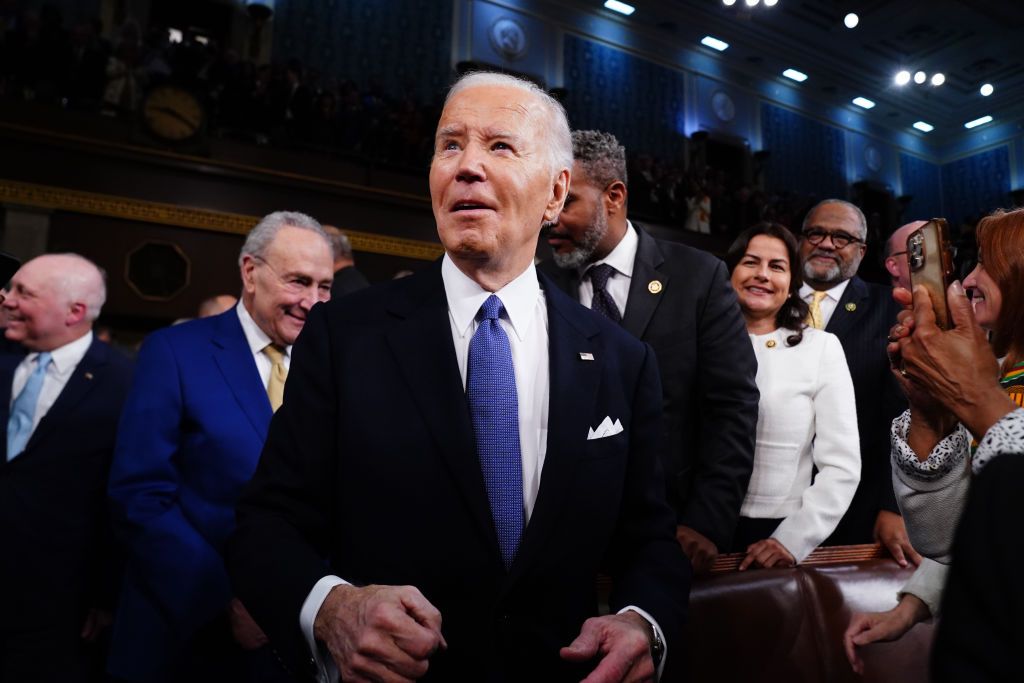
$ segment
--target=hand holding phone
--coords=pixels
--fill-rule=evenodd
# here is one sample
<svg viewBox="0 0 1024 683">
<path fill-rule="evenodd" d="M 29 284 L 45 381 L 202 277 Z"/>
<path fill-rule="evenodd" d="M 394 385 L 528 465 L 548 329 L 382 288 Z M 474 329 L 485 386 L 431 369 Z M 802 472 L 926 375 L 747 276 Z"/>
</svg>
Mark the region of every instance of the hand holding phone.
<svg viewBox="0 0 1024 683">
<path fill-rule="evenodd" d="M 934 308 L 937 326 L 945 331 L 953 326 L 946 299 L 946 292 L 953 279 L 953 258 L 947 223 L 943 218 L 936 218 L 910 234 L 907 240 L 907 254 L 912 288 L 920 284 L 927 288 Z"/>
</svg>

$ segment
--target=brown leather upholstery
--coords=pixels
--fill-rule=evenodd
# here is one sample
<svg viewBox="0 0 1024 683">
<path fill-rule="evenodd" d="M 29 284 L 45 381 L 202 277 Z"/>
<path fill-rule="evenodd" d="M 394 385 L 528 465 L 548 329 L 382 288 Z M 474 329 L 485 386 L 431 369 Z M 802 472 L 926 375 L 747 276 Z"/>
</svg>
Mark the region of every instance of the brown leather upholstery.
<svg viewBox="0 0 1024 683">
<path fill-rule="evenodd" d="M 875 546 L 850 546 L 836 549 L 820 549 L 797 568 L 735 571 L 739 556 L 722 556 L 712 576 L 695 581 L 691 593 L 687 661 L 690 681 L 824 682 L 867 681 L 910 683 L 928 681 L 928 661 L 933 624 L 919 624 L 899 641 L 864 647 L 865 676 L 854 675 L 845 656 L 842 637 L 853 611 L 882 611 L 896 605 L 898 591 L 913 570 L 900 567 Z"/>
</svg>

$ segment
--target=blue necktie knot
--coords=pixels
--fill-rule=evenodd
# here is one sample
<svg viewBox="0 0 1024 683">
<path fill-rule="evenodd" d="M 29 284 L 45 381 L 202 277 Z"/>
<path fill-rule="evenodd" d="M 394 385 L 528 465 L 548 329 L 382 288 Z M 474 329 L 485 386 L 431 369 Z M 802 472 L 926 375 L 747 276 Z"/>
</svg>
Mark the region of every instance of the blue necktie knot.
<svg viewBox="0 0 1024 683">
<path fill-rule="evenodd" d="M 470 343 L 467 377 L 467 393 L 477 450 L 499 545 L 506 569 L 510 566 L 517 550 L 524 526 L 521 451 L 518 423 L 518 404 L 514 370 L 509 339 L 499 321 L 504 308 L 500 299 L 492 293 L 481 307 L 476 317 L 479 324 Z"/>
<path fill-rule="evenodd" d="M 33 430 L 36 407 L 48 366 L 52 360 L 52 353 L 44 351 L 38 354 L 35 368 L 29 376 L 24 387 L 13 402 L 7 426 L 7 460 L 10 461 L 23 452 Z"/>
</svg>

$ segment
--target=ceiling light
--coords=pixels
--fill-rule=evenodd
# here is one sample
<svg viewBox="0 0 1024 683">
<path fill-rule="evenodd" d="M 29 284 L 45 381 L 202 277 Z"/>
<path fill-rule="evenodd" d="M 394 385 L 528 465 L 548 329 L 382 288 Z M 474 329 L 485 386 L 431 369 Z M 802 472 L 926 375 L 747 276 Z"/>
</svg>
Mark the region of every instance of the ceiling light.
<svg viewBox="0 0 1024 683">
<path fill-rule="evenodd" d="M 764 0 L 764 5 L 767 7 L 771 7 L 775 6 L 778 2 L 778 0 Z"/>
<path fill-rule="evenodd" d="M 800 82 L 807 80 L 808 76 L 804 73 L 794 69 L 790 68 L 784 71 L 782 75 L 795 81 Z"/>
<path fill-rule="evenodd" d="M 914 128 L 926 133 L 934 130 L 934 126 L 926 122 L 922 121 L 918 121 L 911 125 L 914 127 Z"/>
<path fill-rule="evenodd" d="M 971 121 L 964 124 L 964 128 L 970 129 L 990 122 L 994 119 L 991 115 L 987 115 L 980 118 Z"/>
<path fill-rule="evenodd" d="M 876 106 L 875 102 L 863 97 L 857 97 L 852 100 L 852 103 L 858 106 L 866 109 L 870 109 Z"/>
<path fill-rule="evenodd" d="M 721 52 L 727 49 L 730 45 L 726 42 L 711 36 L 706 36 L 700 40 L 701 44 Z"/>
<path fill-rule="evenodd" d="M 945 81 L 945 75 L 941 73 L 937 73 L 932 76 L 931 80 L 932 86 L 941 86 Z"/>
<path fill-rule="evenodd" d="M 902 86 L 908 84 L 911 79 L 911 75 L 909 71 L 903 70 L 898 72 L 894 79 L 896 84 L 897 85 Z"/>
<path fill-rule="evenodd" d="M 608 9 L 622 14 L 628 16 L 634 13 L 635 9 L 634 7 L 618 0 L 605 0 L 604 7 Z"/>
<path fill-rule="evenodd" d="M 852 29 L 856 27 L 859 23 L 859 16 L 855 13 L 852 12 L 847 14 L 844 18 L 844 24 L 848 29 Z"/>
<path fill-rule="evenodd" d="M 754 7 L 758 4 L 759 0 L 745 0 L 745 4 L 750 7 Z"/>
<path fill-rule="evenodd" d="M 723 0 L 723 4 L 726 6 L 733 6 L 736 2 L 736 0 Z"/>
<path fill-rule="evenodd" d="M 927 74 L 923 71 L 917 71 L 913 77 L 914 82 L 918 84 L 923 84 L 927 79 Z"/>
<path fill-rule="evenodd" d="M 994 91 L 993 85 L 989 83 L 985 83 L 980 87 L 979 91 L 982 96 L 987 97 L 991 95 Z"/>
</svg>

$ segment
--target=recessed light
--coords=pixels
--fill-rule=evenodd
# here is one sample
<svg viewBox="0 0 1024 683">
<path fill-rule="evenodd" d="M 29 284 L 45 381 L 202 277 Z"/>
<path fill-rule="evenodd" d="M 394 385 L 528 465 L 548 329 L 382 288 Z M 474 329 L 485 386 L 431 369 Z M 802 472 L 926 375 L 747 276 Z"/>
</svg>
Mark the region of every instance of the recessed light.
<svg viewBox="0 0 1024 683">
<path fill-rule="evenodd" d="M 876 103 L 866 98 L 862 97 L 857 97 L 852 100 L 852 103 L 856 105 L 865 109 L 870 109 L 876 106 Z"/>
<path fill-rule="evenodd" d="M 844 24 L 848 29 L 852 29 L 856 27 L 859 23 L 859 16 L 855 13 L 852 12 L 847 14 L 844 18 Z"/>
<path fill-rule="evenodd" d="M 906 70 L 902 70 L 896 74 L 894 80 L 897 85 L 902 86 L 907 84 L 911 81 L 911 76 L 910 72 Z"/>
<path fill-rule="evenodd" d="M 754 7 L 758 4 L 759 0 L 745 0 L 745 4 L 750 7 Z"/>
<path fill-rule="evenodd" d="M 731 6 L 735 5 L 736 1 L 737 0 L 723 0 L 723 5 L 732 7 Z"/>
<path fill-rule="evenodd" d="M 778 2 L 778 0 L 764 0 L 764 5 L 767 7 L 771 7 L 775 6 Z"/>
<path fill-rule="evenodd" d="M 782 75 L 795 81 L 800 82 L 807 80 L 808 76 L 804 73 L 794 69 L 789 68 L 784 71 Z"/>
<path fill-rule="evenodd" d="M 918 121 L 911 125 L 914 127 L 914 128 L 926 133 L 934 130 L 934 126 L 926 122 L 922 121 Z"/>
<path fill-rule="evenodd" d="M 604 7 L 608 9 L 622 14 L 628 16 L 635 12 L 635 7 L 618 0 L 605 0 Z"/>
<path fill-rule="evenodd" d="M 923 71 L 917 71 L 913 77 L 914 82 L 918 84 L 923 84 L 927 79 L 927 74 Z"/>
<path fill-rule="evenodd" d="M 932 86 L 940 86 L 944 84 L 945 78 L 944 74 L 940 73 L 937 73 L 932 76 L 931 80 Z"/>
<path fill-rule="evenodd" d="M 982 96 L 987 97 L 991 95 L 994 91 L 994 86 L 990 83 L 985 83 L 980 87 L 979 91 Z"/>
<path fill-rule="evenodd" d="M 721 52 L 725 50 L 729 47 L 728 43 L 712 36 L 706 36 L 700 40 L 701 44 Z"/>
<path fill-rule="evenodd" d="M 987 115 L 980 118 L 971 121 L 964 124 L 964 128 L 970 129 L 990 122 L 994 119 L 991 115 Z"/>
</svg>

